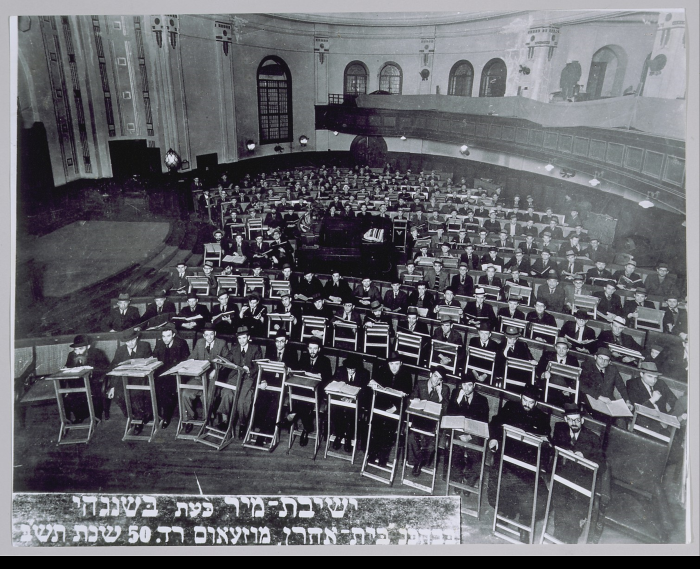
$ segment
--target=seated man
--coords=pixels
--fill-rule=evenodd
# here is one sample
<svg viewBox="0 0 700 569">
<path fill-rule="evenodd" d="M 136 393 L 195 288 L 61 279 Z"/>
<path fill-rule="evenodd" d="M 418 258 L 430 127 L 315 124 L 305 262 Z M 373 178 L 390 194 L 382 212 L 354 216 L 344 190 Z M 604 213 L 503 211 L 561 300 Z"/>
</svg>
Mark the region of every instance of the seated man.
<svg viewBox="0 0 700 569">
<path fill-rule="evenodd" d="M 211 321 L 211 316 L 208 308 L 202 304 L 199 304 L 199 297 L 193 292 L 187 294 L 187 306 L 181 307 L 179 315 L 172 318 L 178 329 L 190 331 L 199 331 L 203 329 L 205 323 Z"/>
<path fill-rule="evenodd" d="M 481 265 L 493 265 L 497 267 L 503 268 L 505 264 L 503 257 L 499 256 L 497 247 L 491 246 L 486 254 L 482 256 L 481 261 Z"/>
<path fill-rule="evenodd" d="M 596 487 L 601 494 L 601 503 L 609 503 L 609 476 L 605 475 L 606 466 L 600 437 L 586 426 L 584 417 L 578 405 L 571 402 L 564 405 L 565 420 L 555 423 L 552 438 L 553 445 L 574 453 L 578 457 L 594 462 L 599 466 Z M 579 492 L 571 490 L 568 485 L 558 484 L 552 498 L 552 514 L 555 530 L 554 534 L 557 539 L 565 543 L 577 543 L 586 524 L 590 500 Z M 557 474 L 583 488 L 590 488 L 591 478 L 586 476 L 585 471 L 566 461 L 560 461 L 557 466 Z"/>
<path fill-rule="evenodd" d="M 537 293 L 537 301 L 542 301 L 552 312 L 563 312 L 566 296 L 563 286 L 559 284 L 559 276 L 556 271 L 552 270 L 544 275 L 547 279 L 546 286 L 540 286 Z"/>
<path fill-rule="evenodd" d="M 540 258 L 537 259 L 531 264 L 530 275 L 537 278 L 545 278 L 551 270 L 558 271 L 558 267 L 556 263 L 551 260 L 551 251 L 547 248 L 543 248 L 540 253 Z"/>
<path fill-rule="evenodd" d="M 496 353 L 500 345 L 491 338 L 492 332 L 492 327 L 489 321 L 483 321 L 477 327 L 478 336 L 472 338 L 469 342 L 469 348 L 474 347 Z M 473 376 L 478 382 L 483 382 L 489 378 L 488 373 L 478 372 L 472 368 L 471 372 Z M 487 363 L 479 358 L 470 357 L 470 365 L 474 364 L 481 368 L 485 367 Z M 473 363 L 471 360 L 476 360 Z"/>
<path fill-rule="evenodd" d="M 405 313 L 408 306 L 408 294 L 404 291 L 400 289 L 401 283 L 400 278 L 394 278 L 391 283 L 391 289 L 386 292 L 384 296 L 384 301 L 383 303 L 386 309 L 393 312 Z"/>
<path fill-rule="evenodd" d="M 496 356 L 494 376 L 500 380 L 504 376 L 507 361 L 514 359 L 532 361 L 534 358 L 531 353 L 527 344 L 523 341 L 519 341 L 520 335 L 520 330 L 513 326 L 506 326 L 504 332 L 504 339 L 498 347 L 496 351 Z M 509 378 L 518 381 L 522 381 L 528 384 L 530 376 L 519 370 L 514 370 L 511 374 Z"/>
<path fill-rule="evenodd" d="M 445 314 L 440 317 L 440 326 L 435 328 L 432 335 L 433 339 L 441 342 L 445 342 L 459 346 L 457 357 L 458 359 L 458 363 L 457 368 L 459 369 L 463 360 L 462 348 L 464 343 L 461 333 L 453 329 L 453 321 L 451 317 Z M 442 362 L 446 365 L 451 364 L 451 360 L 447 361 Z"/>
<path fill-rule="evenodd" d="M 504 293 L 507 299 L 510 294 L 509 292 L 510 288 L 509 283 L 513 284 L 511 285 L 522 286 L 532 288 L 532 283 L 522 277 L 528 273 L 524 271 L 521 271 L 518 267 L 513 267 L 511 272 L 509 276 L 503 281 L 504 289 Z"/>
<path fill-rule="evenodd" d="M 229 345 L 225 340 L 216 338 L 216 332 L 212 323 L 207 323 L 203 326 L 202 335 L 203 337 L 197 341 L 188 358 L 192 360 L 200 360 L 213 361 L 216 357 L 220 356 L 230 360 L 231 356 Z M 182 403 L 183 407 L 180 411 L 183 421 L 197 420 L 198 416 L 195 406 L 198 399 L 201 399 L 201 391 L 197 390 L 185 389 L 182 394 Z M 216 379 L 216 370 L 212 367 L 208 372 L 210 383 Z M 191 378 L 185 383 L 195 385 L 201 385 L 201 380 L 198 378 Z M 185 433 L 188 434 L 193 430 L 193 423 L 188 423 L 185 427 Z M 224 375 L 228 375 L 228 370 L 224 369 L 220 375 L 219 379 L 223 381 Z M 206 414 L 207 410 L 205 408 L 202 413 Z"/>
<path fill-rule="evenodd" d="M 468 273 L 469 265 L 465 262 L 460 262 L 458 272 L 458 274 L 452 276 L 450 287 L 454 294 L 462 296 L 472 296 L 473 292 L 473 285 L 474 285 L 472 277 Z"/>
<path fill-rule="evenodd" d="M 250 264 L 256 261 L 263 267 L 266 268 L 270 266 L 269 249 L 263 241 L 263 235 L 257 234 L 254 239 L 247 244 L 246 253 L 245 255 Z"/>
<path fill-rule="evenodd" d="M 611 324 L 611 329 L 602 331 L 598 337 L 598 346 L 610 348 L 612 344 L 640 352 L 644 349 L 630 335 L 622 333 L 626 326 L 626 319 L 620 316 L 615 316 Z M 615 356 L 615 359 L 624 363 L 632 363 L 636 360 L 628 356 L 623 357 Z"/>
<path fill-rule="evenodd" d="M 599 259 L 595 261 L 595 267 L 588 270 L 586 274 L 586 281 L 588 284 L 592 284 L 600 286 L 604 279 L 609 281 L 612 277 L 612 273 L 606 269 L 606 263 L 603 259 Z"/>
<path fill-rule="evenodd" d="M 635 272 L 637 264 L 636 260 L 630 259 L 626 264 L 624 270 L 619 270 L 614 273 L 612 279 L 616 281 L 618 289 L 627 290 L 633 290 L 644 284 L 641 275 Z"/>
<path fill-rule="evenodd" d="M 591 237 L 589 245 L 583 252 L 583 256 L 587 258 L 596 263 L 601 260 L 607 262 L 609 257 L 609 253 L 604 248 L 600 246 L 600 240 L 596 237 Z"/>
<path fill-rule="evenodd" d="M 313 271 L 307 270 L 304 274 L 303 278 L 299 279 L 293 291 L 293 300 L 310 301 L 314 294 L 323 292 L 323 286 L 320 280 L 315 275 Z"/>
<path fill-rule="evenodd" d="M 336 304 L 340 304 L 343 298 L 351 295 L 352 291 L 349 284 L 343 279 L 338 271 L 334 270 L 331 273 L 331 279 L 326 282 L 323 289 L 323 297 Z"/>
<path fill-rule="evenodd" d="M 144 322 L 152 319 L 163 320 L 175 315 L 177 311 L 173 302 L 167 299 L 165 290 L 159 290 L 154 296 L 154 302 L 148 304 L 144 313 L 140 320 Z M 153 323 L 156 325 L 162 323 L 158 321 Z"/>
<path fill-rule="evenodd" d="M 574 275 L 571 283 L 567 283 L 564 288 L 565 295 L 564 312 L 567 313 L 573 313 L 573 309 L 575 306 L 576 296 L 584 295 L 588 296 L 588 292 L 583 289 L 584 281 L 584 276 L 580 273 Z"/>
<path fill-rule="evenodd" d="M 427 291 L 427 287 L 428 283 L 425 281 L 421 281 L 417 283 L 416 289 L 409 295 L 408 302 L 409 306 L 425 309 L 429 312 L 435 305 L 435 301 L 433 295 Z"/>
<path fill-rule="evenodd" d="M 501 230 L 501 223 L 497 220 L 497 216 L 495 211 L 491 211 L 487 220 L 485 220 L 482 227 L 489 233 L 493 234 L 498 235 Z"/>
<path fill-rule="evenodd" d="M 187 269 L 185 262 L 178 262 L 176 270 L 172 275 L 166 286 L 166 290 L 174 294 L 187 294 L 189 287 L 189 281 L 186 277 Z"/>
<path fill-rule="evenodd" d="M 513 256 L 507 261 L 503 267 L 503 273 L 510 273 L 515 270 L 525 274 L 529 274 L 530 268 L 530 261 L 524 254 L 521 248 L 517 248 L 515 251 Z"/>
<path fill-rule="evenodd" d="M 120 293 L 117 302 L 117 306 L 111 309 L 108 317 L 105 321 L 104 326 L 111 332 L 120 332 L 133 327 L 137 325 L 143 321 L 139 311 L 136 307 L 130 306 L 130 295 L 127 293 Z"/>
<path fill-rule="evenodd" d="M 486 274 L 479 277 L 478 281 L 478 285 L 484 285 L 488 286 L 501 288 L 502 284 L 501 279 L 496 276 L 496 269 L 493 264 L 489 264 L 486 268 Z M 502 294 L 499 290 L 498 297 L 499 301 L 502 297 Z"/>
<path fill-rule="evenodd" d="M 567 262 L 561 267 L 562 271 L 562 275 L 566 280 L 571 281 L 579 274 L 583 273 L 583 266 L 581 262 L 576 260 L 577 255 L 576 251 L 572 249 L 567 249 L 566 254 Z"/>
<path fill-rule="evenodd" d="M 480 257 L 474 251 L 473 244 L 467 244 L 464 249 L 464 252 L 460 256 L 460 263 L 466 263 L 469 270 L 480 270 L 481 266 Z"/>
<path fill-rule="evenodd" d="M 334 381 L 338 381 L 351 386 L 355 386 L 361 388 L 357 398 L 358 414 L 358 423 L 357 444 L 359 444 L 362 433 L 366 432 L 366 422 L 369 415 L 368 411 L 371 400 L 371 391 L 368 386 L 370 379 L 370 374 L 364 367 L 361 357 L 352 353 L 344 361 L 342 366 L 338 368 L 334 377 Z M 344 438 L 344 450 L 352 453 L 352 442 L 356 437 L 355 429 L 354 410 L 345 407 L 335 406 L 331 416 L 331 434 L 336 436 L 332 446 L 335 451 L 339 450 Z M 351 403 L 352 399 L 346 398 L 344 402 Z"/>
<path fill-rule="evenodd" d="M 645 287 L 649 295 L 666 297 L 671 294 L 677 294 L 676 290 L 676 282 L 669 275 L 669 268 L 668 264 L 664 262 L 659 262 L 656 268 L 656 274 L 652 274 L 648 276 L 645 282 Z"/>
<path fill-rule="evenodd" d="M 476 383 L 471 375 L 464 375 L 457 388 L 453 390 L 446 414 L 450 416 L 461 416 L 476 421 L 488 423 L 489 417 L 489 406 L 486 397 L 476 392 L 475 387 Z M 460 474 L 460 482 L 471 487 L 475 487 L 479 480 L 479 465 L 481 461 L 480 454 L 456 445 L 453 456 L 453 463 Z M 457 435 L 460 441 L 477 445 L 482 444 L 483 439 L 462 432 L 462 434 Z"/>
<path fill-rule="evenodd" d="M 519 299 L 514 297 L 508 299 L 507 306 L 499 309 L 498 314 L 498 318 L 500 319 L 504 317 L 521 320 L 525 320 L 525 314 L 518 309 L 519 303 Z"/>
<path fill-rule="evenodd" d="M 537 407 L 539 392 L 534 386 L 525 385 L 519 401 L 506 401 L 496 416 L 491 419 L 489 430 L 490 435 L 489 448 L 495 455 L 488 486 L 488 499 L 490 504 L 495 507 L 498 487 L 498 475 L 501 459 L 500 445 L 503 439 L 503 426 L 508 425 L 534 435 L 548 437 L 550 430 L 550 417 Z M 499 505 L 499 514 L 511 519 L 518 517 L 523 524 L 532 518 L 533 502 L 533 490 L 535 483 L 534 473 L 504 462 L 502 466 Z M 536 464 L 536 449 L 532 446 L 515 441 L 508 444 L 508 455 L 522 462 L 529 464 Z M 546 492 L 538 492 L 538 502 L 536 506 L 536 518 L 543 516 L 546 506 Z M 521 539 L 526 537 L 521 531 Z"/>
<path fill-rule="evenodd" d="M 514 247 L 512 239 L 508 237 L 508 230 L 504 228 L 500 230 L 498 240 L 494 241 L 494 246 L 501 248 L 510 248 Z"/>
<path fill-rule="evenodd" d="M 578 360 L 574 355 L 569 353 L 570 345 L 568 341 L 565 337 L 558 337 L 555 343 L 555 351 L 547 350 L 543 352 L 536 368 L 536 376 L 540 381 L 538 386 L 542 393 L 545 393 L 545 382 L 548 380 L 554 384 L 567 387 L 573 387 L 567 379 L 551 373 L 546 370 L 550 362 L 577 368 L 580 367 Z M 550 394 L 547 402 L 560 407 L 569 402 L 574 402 L 574 398 L 572 394 L 553 389 Z"/>
<path fill-rule="evenodd" d="M 134 359 L 143 359 L 151 357 L 152 351 L 150 344 L 145 341 L 139 341 L 139 329 L 129 328 L 123 332 L 121 339 L 124 343 L 119 346 L 116 351 L 110 367 L 112 370 L 122 363 Z M 146 423 L 153 419 L 153 412 L 149 394 L 139 390 L 131 393 L 132 411 L 133 419 L 142 421 L 142 423 L 134 425 L 133 435 L 139 435 Z M 104 409 L 105 416 L 109 416 L 111 404 L 113 398 L 125 417 L 127 417 L 127 410 L 122 377 L 114 376 L 109 376 L 106 385 L 106 397 Z M 142 383 L 146 385 L 146 378 L 137 380 L 132 378 L 131 383 Z"/>
<path fill-rule="evenodd" d="M 429 288 L 433 290 L 443 291 L 449 284 L 449 274 L 443 270 L 443 261 L 437 257 L 433 263 L 433 268 L 428 269 L 425 274 L 425 280 L 427 280 Z"/>
<path fill-rule="evenodd" d="M 214 294 L 217 289 L 217 280 L 214 274 L 214 267 L 212 261 L 206 260 L 203 265 L 202 270 L 204 278 L 206 278 L 209 288 L 209 294 Z"/>
<path fill-rule="evenodd" d="M 530 323 L 534 323 L 542 325 L 557 327 L 556 319 L 550 313 L 546 311 L 547 305 L 544 301 L 538 299 L 535 303 L 535 310 L 528 313 L 525 320 Z M 549 341 L 545 338 L 541 337 L 535 337 L 534 339 L 541 341 Z"/>
<path fill-rule="evenodd" d="M 686 340 L 688 336 L 688 318 L 687 311 L 683 310 L 678 307 L 678 299 L 676 294 L 672 294 L 667 297 L 667 307 L 665 311 L 663 323 L 664 332 L 678 336 L 680 336 L 682 340 Z"/>
<path fill-rule="evenodd" d="M 282 241 L 281 236 L 281 231 L 278 229 L 274 229 L 272 235 L 273 241 L 270 245 L 270 250 L 271 252 L 269 256 L 273 267 L 278 268 L 286 264 L 294 265 L 293 249 L 289 241 Z"/>
<path fill-rule="evenodd" d="M 239 310 L 236 304 L 230 300 L 228 291 L 223 290 L 217 295 L 218 303 L 212 307 L 211 316 L 212 322 L 218 334 L 233 335 L 240 325 L 239 314 Z"/>
<path fill-rule="evenodd" d="M 475 301 L 468 302 L 463 313 L 464 322 L 471 326 L 475 326 L 484 321 L 488 321 L 492 329 L 497 325 L 497 319 L 492 306 L 485 302 L 485 291 L 482 287 L 477 287 L 474 293 Z"/>
<path fill-rule="evenodd" d="M 560 335 L 568 339 L 576 351 L 587 353 L 595 352 L 597 345 L 595 330 L 587 325 L 589 317 L 588 313 L 582 309 L 578 309 L 574 314 L 575 321 L 566 321 L 560 331 Z"/>
<path fill-rule="evenodd" d="M 676 405 L 677 398 L 665 382 L 659 378 L 661 373 L 654 362 L 642 362 L 639 366 L 639 375 L 628 380 L 626 385 L 631 403 L 653 409 L 665 414 L 671 413 Z M 641 426 L 662 433 L 668 428 L 656 421 L 650 420 L 643 417 L 638 417 L 637 422 Z"/>
<path fill-rule="evenodd" d="M 178 402 L 176 376 L 162 374 L 189 357 L 190 351 L 186 341 L 176 335 L 176 326 L 172 323 L 167 323 L 161 330 L 161 337 L 157 341 L 152 355 L 164 364 L 156 371 L 155 376 L 156 397 L 161 420 L 160 428 L 166 429 L 169 425 Z"/>
<path fill-rule="evenodd" d="M 392 449 L 395 445 L 398 426 L 397 421 L 381 415 L 375 415 L 372 427 L 372 436 L 368 443 L 368 462 L 377 463 L 381 466 L 386 466 Z M 384 365 L 380 365 L 374 377 L 368 385 L 372 388 L 381 387 L 393 389 L 407 394 L 412 393 L 413 383 L 410 371 L 404 366 L 398 353 L 392 352 Z M 395 414 L 398 410 L 397 405 L 398 399 L 389 395 L 378 392 L 375 396 L 375 409 Z"/>
<path fill-rule="evenodd" d="M 610 403 L 614 397 L 614 389 L 618 392 L 627 405 L 630 412 L 634 412 L 634 407 L 631 402 L 624 382 L 616 366 L 610 364 L 612 355 L 607 347 L 599 347 L 596 353 L 594 361 L 587 359 L 582 363 L 582 372 L 580 378 L 580 399 L 584 404 L 589 405 L 586 396 Z M 593 412 L 593 416 L 598 415 L 605 422 L 605 416 L 600 416 L 597 412 Z M 623 421 L 617 421 L 624 427 L 627 424 Z"/>
<path fill-rule="evenodd" d="M 378 287 L 375 286 L 370 278 L 366 277 L 362 279 L 361 284 L 357 285 L 353 291 L 353 295 L 362 307 L 368 307 L 374 299 L 381 302 L 381 294 Z"/>
<path fill-rule="evenodd" d="M 263 338 L 266 334 L 266 330 L 267 308 L 262 305 L 260 294 L 255 290 L 247 296 L 239 314 L 242 325 L 248 329 L 251 335 Z"/>
<path fill-rule="evenodd" d="M 612 322 L 615 316 L 621 316 L 623 312 L 622 306 L 620 298 L 616 293 L 617 285 L 614 280 L 608 280 L 603 291 L 594 292 L 592 296 L 597 297 L 599 301 L 597 308 L 597 320 L 603 321 Z"/>
<path fill-rule="evenodd" d="M 637 312 L 639 308 L 656 309 L 653 302 L 646 300 L 647 296 L 646 288 L 640 286 L 635 290 L 634 297 L 626 299 L 623 308 L 623 314 L 628 319 L 635 319 L 639 316 Z"/>
<path fill-rule="evenodd" d="M 430 377 L 427 382 L 417 381 L 411 394 L 411 400 L 428 401 L 441 404 L 441 411 L 440 415 L 444 415 L 449 404 L 450 392 L 448 386 L 443 384 L 444 372 L 439 366 L 432 366 L 430 372 Z M 414 477 L 420 476 L 422 467 L 429 465 L 435 452 L 436 438 L 411 430 L 408 436 L 409 455 L 408 459 L 413 466 L 412 473 Z M 434 431 L 434 422 L 426 418 L 415 416 L 412 420 L 412 428 L 428 432 Z"/>
<path fill-rule="evenodd" d="M 68 355 L 64 368 L 74 368 L 88 366 L 93 368 L 89 382 L 95 416 L 100 420 L 103 416 L 104 381 L 105 374 L 110 367 L 108 357 L 102 350 L 92 346 L 88 336 L 78 334 L 70 346 L 72 350 Z M 68 393 L 64 395 L 64 407 L 68 420 L 73 413 L 73 424 L 81 424 L 89 415 L 89 406 L 86 398 L 81 394 Z M 109 420 L 109 413 L 104 411 L 104 420 Z"/>
</svg>

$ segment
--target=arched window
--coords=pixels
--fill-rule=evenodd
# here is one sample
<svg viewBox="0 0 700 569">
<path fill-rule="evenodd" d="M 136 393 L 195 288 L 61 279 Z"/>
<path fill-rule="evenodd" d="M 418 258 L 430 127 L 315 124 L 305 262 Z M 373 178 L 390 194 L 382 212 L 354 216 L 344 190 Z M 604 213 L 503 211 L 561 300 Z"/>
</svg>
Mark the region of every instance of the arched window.
<svg viewBox="0 0 700 569">
<path fill-rule="evenodd" d="M 257 72 L 260 139 L 261 144 L 277 142 L 292 142 L 292 88 L 291 75 L 285 61 L 272 55 L 262 60 Z"/>
<path fill-rule="evenodd" d="M 625 52 L 618 46 L 609 45 L 600 49 L 593 55 L 586 88 L 586 92 L 589 100 L 621 96 L 622 92 L 627 60 Z"/>
<path fill-rule="evenodd" d="M 448 95 L 462 96 L 471 97 L 473 84 L 474 73 L 473 66 L 467 61 L 463 60 L 456 63 L 452 68 L 450 72 L 449 80 Z"/>
<path fill-rule="evenodd" d="M 388 63 L 380 70 L 380 77 L 379 88 L 381 91 L 385 91 L 391 94 L 401 94 L 402 86 L 402 73 L 401 68 L 396 64 L 392 63 Z"/>
<path fill-rule="evenodd" d="M 349 95 L 361 95 L 367 93 L 368 75 L 367 69 L 363 63 L 358 61 L 352 62 L 346 67 L 344 77 L 344 94 Z"/>
<path fill-rule="evenodd" d="M 487 63 L 482 72 L 480 90 L 480 97 L 503 97 L 505 93 L 507 72 L 506 66 L 503 60 L 497 58 L 492 60 Z"/>
</svg>

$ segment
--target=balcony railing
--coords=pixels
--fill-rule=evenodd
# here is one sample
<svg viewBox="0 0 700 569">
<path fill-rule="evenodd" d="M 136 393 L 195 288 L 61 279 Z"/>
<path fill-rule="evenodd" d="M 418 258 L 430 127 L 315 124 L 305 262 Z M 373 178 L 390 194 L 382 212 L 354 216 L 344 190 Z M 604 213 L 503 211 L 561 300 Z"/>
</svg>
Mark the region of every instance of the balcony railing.
<svg viewBox="0 0 700 569">
<path fill-rule="evenodd" d="M 329 94 L 329 105 L 354 105 L 355 101 L 358 96 L 357 94 Z"/>
</svg>

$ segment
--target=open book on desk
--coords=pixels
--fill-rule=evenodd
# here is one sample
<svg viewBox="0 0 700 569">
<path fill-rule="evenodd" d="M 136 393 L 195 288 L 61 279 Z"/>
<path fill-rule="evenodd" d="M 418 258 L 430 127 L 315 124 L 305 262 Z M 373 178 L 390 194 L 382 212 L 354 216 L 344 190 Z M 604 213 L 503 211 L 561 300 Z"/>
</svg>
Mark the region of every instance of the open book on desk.
<svg viewBox="0 0 700 569">
<path fill-rule="evenodd" d="M 136 369 L 144 369 L 151 368 L 156 369 L 152 366 L 158 366 L 159 360 L 154 357 L 150 357 L 148 358 L 137 358 L 126 360 L 118 365 L 118 369 L 127 369 L 131 368 Z"/>
<path fill-rule="evenodd" d="M 224 312 L 217 315 L 213 317 L 212 322 L 213 323 L 214 323 L 223 318 L 230 315 L 237 315 L 239 312 L 239 310 L 229 310 L 231 311 Z"/>
<path fill-rule="evenodd" d="M 351 397 L 355 397 L 360 391 L 359 387 L 350 385 L 344 382 L 337 381 L 333 381 L 329 383 L 325 389 L 326 392 L 332 392 L 338 394 L 346 395 Z"/>
<path fill-rule="evenodd" d="M 203 315 L 199 314 L 197 314 L 197 315 L 189 317 L 180 316 L 176 316 L 171 319 L 176 320 L 188 322 L 194 321 L 199 319 L 203 319 Z"/>
<path fill-rule="evenodd" d="M 246 256 L 232 255 L 227 255 L 223 257 L 222 262 L 231 263 L 241 264 L 245 262 L 247 258 Z"/>
<path fill-rule="evenodd" d="M 461 416 L 446 416 L 442 418 L 441 425 L 441 429 L 451 429 L 460 430 L 467 434 L 478 436 L 484 438 L 489 438 L 489 432 L 488 423 L 478 421 Z"/>
<path fill-rule="evenodd" d="M 423 400 L 414 399 L 412 400 L 408 409 L 410 410 L 423 411 L 430 414 L 438 416 L 442 413 L 442 405 L 439 403 Z"/>
<path fill-rule="evenodd" d="M 163 373 L 162 375 L 173 375 L 179 373 L 182 375 L 197 377 L 210 368 L 210 362 L 205 360 L 184 360 Z"/>
<path fill-rule="evenodd" d="M 586 394 L 590 407 L 594 410 L 611 417 L 623 417 L 625 418 L 634 416 L 629 410 L 625 401 L 621 399 L 617 399 L 607 403 L 598 399 L 595 399 L 588 394 Z"/>
<path fill-rule="evenodd" d="M 231 369 L 242 369 L 242 367 L 232 362 L 224 357 L 219 355 L 219 356 L 214 357 L 211 361 L 216 364 L 222 365 L 224 367 Z"/>
<path fill-rule="evenodd" d="M 61 376 L 62 375 L 67 377 L 80 375 L 87 371 L 90 371 L 94 369 L 92 366 L 78 366 L 80 367 L 66 368 L 62 368 L 58 371 L 52 374 L 49 377 Z"/>
</svg>

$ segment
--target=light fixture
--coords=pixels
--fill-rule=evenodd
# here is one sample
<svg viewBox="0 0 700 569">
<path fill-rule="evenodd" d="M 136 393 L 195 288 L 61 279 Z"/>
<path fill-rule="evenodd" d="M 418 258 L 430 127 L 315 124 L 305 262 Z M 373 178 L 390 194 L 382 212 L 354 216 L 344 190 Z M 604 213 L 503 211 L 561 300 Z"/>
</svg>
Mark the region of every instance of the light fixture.
<svg viewBox="0 0 700 569">
<path fill-rule="evenodd" d="M 252 140 L 250 139 L 246 141 L 246 147 L 248 151 L 248 152 L 252 152 L 255 150 L 256 146 L 255 142 Z"/>
<path fill-rule="evenodd" d="M 282 153 L 284 152 L 284 148 L 280 145 L 276 145 L 274 148 L 274 151 L 277 153 Z"/>
<path fill-rule="evenodd" d="M 642 208 L 647 209 L 655 206 L 655 204 L 650 200 L 654 199 L 658 199 L 660 192 L 654 192 L 648 191 L 645 199 L 639 202 L 639 204 Z"/>
<path fill-rule="evenodd" d="M 165 153 L 164 161 L 169 170 L 176 171 L 181 165 L 181 159 L 177 153 L 171 148 Z"/>
<path fill-rule="evenodd" d="M 301 135 L 298 140 L 301 146 L 305 146 L 308 144 L 309 140 L 307 136 L 305 135 Z"/>
<path fill-rule="evenodd" d="M 338 131 L 334 131 L 333 134 L 334 136 L 338 136 L 339 132 Z"/>
<path fill-rule="evenodd" d="M 546 171 L 551 172 L 554 168 L 554 166 L 550 163 L 548 163 L 544 168 Z"/>
<path fill-rule="evenodd" d="M 470 155 L 469 149 L 468 145 L 465 144 L 461 146 L 459 150 L 462 155 L 465 156 L 465 157 Z"/>
<path fill-rule="evenodd" d="M 402 135 L 400 138 L 400 140 L 404 141 L 408 139 L 406 137 Z"/>
<path fill-rule="evenodd" d="M 645 200 L 640 201 L 638 205 L 640 205 L 642 208 L 647 209 L 653 207 L 654 207 L 654 203 L 649 200 L 645 199 Z"/>
<path fill-rule="evenodd" d="M 600 186 L 600 181 L 596 178 L 595 177 L 589 181 L 589 184 L 594 187 L 597 187 L 599 184 Z"/>
</svg>

